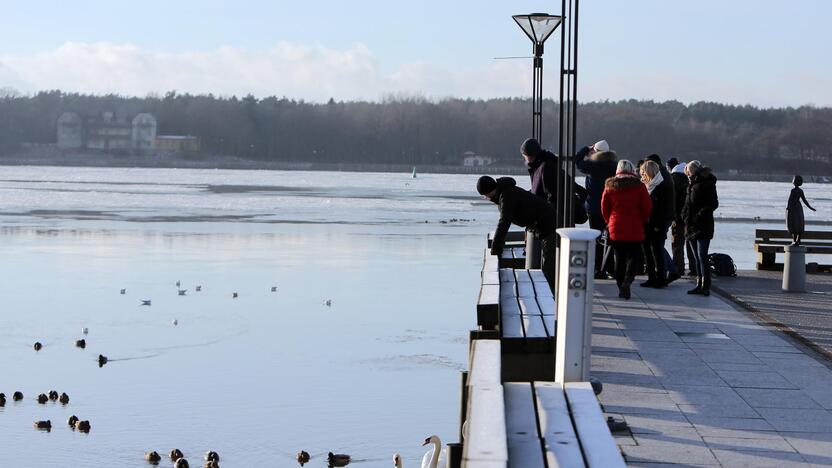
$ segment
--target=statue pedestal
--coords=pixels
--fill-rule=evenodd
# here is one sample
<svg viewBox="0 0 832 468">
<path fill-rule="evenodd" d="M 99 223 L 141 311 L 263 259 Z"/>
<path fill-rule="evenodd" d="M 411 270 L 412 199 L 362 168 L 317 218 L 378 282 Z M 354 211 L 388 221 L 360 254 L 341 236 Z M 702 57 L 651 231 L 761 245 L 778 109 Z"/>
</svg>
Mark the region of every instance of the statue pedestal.
<svg viewBox="0 0 832 468">
<path fill-rule="evenodd" d="M 794 245 L 784 246 L 785 253 L 784 268 L 782 282 L 782 290 L 785 292 L 805 292 L 806 274 L 805 256 L 806 252 L 806 247 Z"/>
</svg>

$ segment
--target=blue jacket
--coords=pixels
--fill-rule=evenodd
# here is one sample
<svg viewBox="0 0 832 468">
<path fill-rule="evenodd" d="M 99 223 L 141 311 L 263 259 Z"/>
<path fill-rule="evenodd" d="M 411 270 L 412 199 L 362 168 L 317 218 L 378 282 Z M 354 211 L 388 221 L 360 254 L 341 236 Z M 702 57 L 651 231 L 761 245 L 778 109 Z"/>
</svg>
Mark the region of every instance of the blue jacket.
<svg viewBox="0 0 832 468">
<path fill-rule="evenodd" d="M 615 153 L 611 152 L 604 152 L 598 153 L 587 159 L 591 147 L 584 147 L 576 154 L 576 166 L 579 171 L 586 175 L 586 180 L 585 185 L 587 192 L 587 197 L 585 205 L 587 212 L 590 216 L 601 217 L 601 200 L 605 187 L 605 183 L 608 178 L 615 176 L 617 165 Z"/>
</svg>

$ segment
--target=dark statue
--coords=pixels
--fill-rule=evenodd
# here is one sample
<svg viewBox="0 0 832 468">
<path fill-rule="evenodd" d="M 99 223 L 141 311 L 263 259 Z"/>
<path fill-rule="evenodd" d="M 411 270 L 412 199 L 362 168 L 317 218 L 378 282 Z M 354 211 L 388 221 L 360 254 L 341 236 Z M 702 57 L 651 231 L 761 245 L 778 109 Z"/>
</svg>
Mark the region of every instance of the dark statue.
<svg viewBox="0 0 832 468">
<path fill-rule="evenodd" d="M 787 223 L 787 228 L 793 239 L 793 245 L 800 245 L 801 237 L 805 230 L 805 222 L 803 208 L 801 202 L 807 206 L 811 211 L 817 211 L 808 202 L 802 189 L 800 188 L 803 184 L 803 180 L 800 175 L 796 175 L 793 180 L 794 187 L 791 191 L 788 202 L 786 219 Z"/>
</svg>

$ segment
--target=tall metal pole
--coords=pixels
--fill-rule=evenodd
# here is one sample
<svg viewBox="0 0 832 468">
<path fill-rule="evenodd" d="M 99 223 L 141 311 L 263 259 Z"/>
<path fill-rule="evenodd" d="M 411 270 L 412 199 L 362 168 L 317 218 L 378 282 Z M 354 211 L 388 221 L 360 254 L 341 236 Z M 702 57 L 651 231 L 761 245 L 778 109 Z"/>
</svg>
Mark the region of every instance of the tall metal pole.
<svg viewBox="0 0 832 468">
<path fill-rule="evenodd" d="M 532 118 L 532 137 L 542 144 L 542 105 L 543 83 L 543 48 L 542 44 L 533 43 L 533 86 L 532 103 L 533 107 Z M 540 241 L 534 233 L 526 231 L 526 262 L 525 267 L 528 269 L 537 269 L 541 268 L 542 261 L 541 256 L 542 249 Z"/>
<path fill-rule="evenodd" d="M 557 207 L 558 207 L 558 227 L 574 227 L 574 190 L 575 160 L 577 133 L 577 52 L 578 14 L 579 0 L 562 0 L 562 8 L 564 19 L 561 30 L 561 64 L 560 87 L 560 103 L 558 128 L 559 140 L 559 167 L 562 171 L 562 177 L 559 184 Z"/>
</svg>

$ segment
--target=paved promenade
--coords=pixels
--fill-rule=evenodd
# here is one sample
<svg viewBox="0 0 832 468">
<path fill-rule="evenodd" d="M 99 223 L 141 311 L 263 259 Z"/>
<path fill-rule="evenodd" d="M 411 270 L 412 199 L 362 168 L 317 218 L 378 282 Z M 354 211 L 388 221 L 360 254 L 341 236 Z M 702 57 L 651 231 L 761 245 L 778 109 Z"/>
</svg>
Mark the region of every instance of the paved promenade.
<svg viewBox="0 0 832 468">
<path fill-rule="evenodd" d="M 780 467 L 803 466 L 832 466 L 832 373 L 828 362 L 785 335 L 759 322 L 757 318 L 718 297 L 689 296 L 684 292 L 692 286 L 681 280 L 664 291 L 634 287 L 632 301 L 619 300 L 614 282 L 597 282 L 594 316 L 592 373 L 604 383 L 604 391 L 599 398 L 607 413 L 625 419 L 632 431 L 616 436 L 629 465 L 651 467 L 682 465 Z"/>
<path fill-rule="evenodd" d="M 731 278 L 716 278 L 715 283 L 716 289 L 727 295 L 747 308 L 756 312 L 764 320 L 792 333 L 829 357 L 832 357 L 832 274 L 807 275 L 807 293 L 781 293 L 782 272 L 760 271 L 738 271 L 738 276 Z"/>
</svg>

